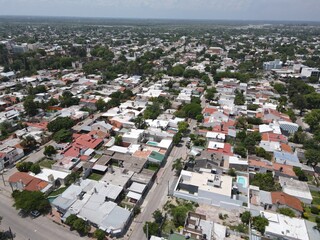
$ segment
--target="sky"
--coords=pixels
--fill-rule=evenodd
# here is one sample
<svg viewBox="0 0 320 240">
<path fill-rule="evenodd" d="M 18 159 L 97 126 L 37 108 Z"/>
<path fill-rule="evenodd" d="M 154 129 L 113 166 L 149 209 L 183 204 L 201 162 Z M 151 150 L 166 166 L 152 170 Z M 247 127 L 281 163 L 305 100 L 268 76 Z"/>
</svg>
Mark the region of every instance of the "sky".
<svg viewBox="0 0 320 240">
<path fill-rule="evenodd" d="M 61 16 L 84 17 L 128 18 L 159 18 L 182 19 L 197 19 L 230 20 L 291 20 L 320 21 L 320 0 L 0 0 L 0 15 L 16 15 L 39 16 Z"/>
</svg>

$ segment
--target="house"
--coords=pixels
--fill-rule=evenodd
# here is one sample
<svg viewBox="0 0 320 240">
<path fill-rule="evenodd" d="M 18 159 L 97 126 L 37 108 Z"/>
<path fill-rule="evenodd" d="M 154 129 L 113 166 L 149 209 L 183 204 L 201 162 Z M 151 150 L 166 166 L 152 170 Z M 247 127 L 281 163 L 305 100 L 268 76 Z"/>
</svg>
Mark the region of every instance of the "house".
<svg viewBox="0 0 320 240">
<path fill-rule="evenodd" d="M 272 203 L 275 209 L 276 210 L 284 207 L 289 208 L 294 211 L 296 216 L 300 217 L 302 214 L 304 210 L 303 209 L 301 201 L 297 198 L 293 196 L 287 194 L 283 192 L 271 192 L 271 195 Z"/>
<path fill-rule="evenodd" d="M 95 123 L 91 125 L 91 130 L 96 131 L 101 131 L 106 133 L 110 133 L 110 132 L 113 127 L 111 124 L 107 123 L 104 121 L 99 121 L 95 122 Z"/>
<path fill-rule="evenodd" d="M 1 164 L 0 165 L 2 165 L 5 167 L 7 167 L 13 164 L 24 156 L 24 152 L 23 149 L 15 147 L 13 147 L 5 146 L 4 148 L 0 149 L 0 160 Z"/>
<path fill-rule="evenodd" d="M 231 145 L 229 143 L 225 143 L 214 141 L 209 141 L 207 148 L 209 152 L 214 153 L 220 153 L 231 156 L 233 154 L 231 150 Z"/>
<path fill-rule="evenodd" d="M 141 140 L 142 139 L 144 134 L 144 130 L 138 129 L 131 129 L 130 131 L 123 134 L 122 137 L 123 142 L 135 144 L 138 144 Z"/>
<path fill-rule="evenodd" d="M 269 222 L 268 226 L 266 226 L 264 235 L 268 238 L 275 239 L 299 240 L 309 240 L 318 239 L 320 236 L 318 233 L 317 238 L 310 238 L 310 229 L 307 228 L 306 220 L 295 218 L 293 218 L 280 214 L 263 211 L 262 210 L 261 215 L 265 217 Z"/>
<path fill-rule="evenodd" d="M 58 186 L 63 185 L 65 184 L 65 180 L 66 178 L 69 174 L 68 172 L 64 172 L 46 168 L 42 168 L 40 173 L 36 174 L 30 173 L 30 175 L 47 182 L 53 185 L 54 186 Z"/>
<path fill-rule="evenodd" d="M 8 180 L 12 190 L 18 190 L 23 191 L 21 190 L 34 191 L 45 191 L 47 188 L 48 184 L 49 183 L 33 176 L 29 175 L 28 173 L 22 172 L 16 172 L 10 176 Z"/>
<path fill-rule="evenodd" d="M 257 172 L 261 173 L 274 172 L 276 178 L 277 177 L 282 176 L 291 178 L 298 179 L 293 169 L 293 166 L 289 165 L 286 165 L 277 163 L 273 163 L 269 161 L 265 160 L 260 160 L 250 159 L 249 162 L 249 172 Z"/>
<path fill-rule="evenodd" d="M 276 163 L 280 163 L 281 164 L 294 166 L 299 167 L 301 166 L 301 164 L 298 157 L 294 154 L 287 152 L 274 151 L 274 158 Z"/>
<path fill-rule="evenodd" d="M 284 193 L 288 194 L 297 198 L 304 203 L 309 204 L 311 204 L 312 200 L 313 199 L 311 194 L 307 183 L 297 180 L 280 176 L 279 178 L 279 182 L 281 186 Z"/>
<path fill-rule="evenodd" d="M 232 176 L 216 174 L 205 172 L 199 173 L 182 170 L 179 178 L 174 190 L 173 196 L 187 200 L 205 204 L 223 207 L 231 208 L 238 208 L 242 205 L 242 201 L 238 199 L 237 192 L 233 185 L 233 180 Z"/>
<path fill-rule="evenodd" d="M 207 131 L 209 132 L 206 132 L 206 137 L 208 141 L 215 141 L 224 142 L 226 138 L 226 135 L 223 133 L 215 132 L 211 131 Z"/>
</svg>

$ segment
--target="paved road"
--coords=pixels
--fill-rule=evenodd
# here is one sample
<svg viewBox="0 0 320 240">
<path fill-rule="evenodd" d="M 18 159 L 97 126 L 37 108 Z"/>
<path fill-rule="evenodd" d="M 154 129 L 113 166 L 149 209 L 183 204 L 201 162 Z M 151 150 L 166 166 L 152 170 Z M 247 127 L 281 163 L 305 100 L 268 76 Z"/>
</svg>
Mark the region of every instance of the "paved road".
<svg viewBox="0 0 320 240">
<path fill-rule="evenodd" d="M 131 237 L 130 235 L 129 239 L 134 240 L 146 240 L 146 237 L 143 231 L 143 227 L 146 222 L 152 220 L 152 213 L 156 210 L 161 208 L 166 203 L 167 199 L 168 190 L 168 186 L 174 184 L 176 181 L 175 170 L 172 171 L 172 167 L 174 160 L 181 157 L 184 159 L 187 157 L 188 150 L 185 145 L 185 138 L 182 146 L 173 148 L 165 166 L 163 170 L 163 174 L 161 178 L 154 185 L 148 194 L 142 206 L 142 213 L 136 218 L 131 226 L 132 230 L 132 235 L 130 231 Z"/>
<path fill-rule="evenodd" d="M 3 218 L 1 225 L 1 230 L 8 230 L 10 227 L 15 236 L 14 240 L 62 240 L 68 240 L 89 239 L 87 238 L 81 238 L 76 232 L 72 232 L 68 229 L 54 223 L 46 217 L 41 216 L 36 219 L 31 219 L 30 217 L 22 218 L 18 215 L 18 211 L 12 207 L 13 202 L 12 199 L 7 197 L 0 194 L 0 214 Z"/>
</svg>

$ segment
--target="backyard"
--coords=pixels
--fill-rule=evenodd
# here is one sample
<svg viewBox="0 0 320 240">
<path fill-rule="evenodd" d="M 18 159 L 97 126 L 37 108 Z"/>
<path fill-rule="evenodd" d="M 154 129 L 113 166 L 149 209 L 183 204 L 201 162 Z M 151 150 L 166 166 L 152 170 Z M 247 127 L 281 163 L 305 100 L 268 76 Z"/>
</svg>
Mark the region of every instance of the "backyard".
<svg viewBox="0 0 320 240">
<path fill-rule="evenodd" d="M 48 168 L 51 169 L 53 164 L 55 163 L 55 161 L 50 159 L 45 158 L 39 162 L 39 165 L 44 168 Z"/>
<path fill-rule="evenodd" d="M 91 173 L 88 178 L 89 179 L 97 181 L 101 180 L 101 179 L 104 175 L 103 174 L 95 173 Z"/>
</svg>

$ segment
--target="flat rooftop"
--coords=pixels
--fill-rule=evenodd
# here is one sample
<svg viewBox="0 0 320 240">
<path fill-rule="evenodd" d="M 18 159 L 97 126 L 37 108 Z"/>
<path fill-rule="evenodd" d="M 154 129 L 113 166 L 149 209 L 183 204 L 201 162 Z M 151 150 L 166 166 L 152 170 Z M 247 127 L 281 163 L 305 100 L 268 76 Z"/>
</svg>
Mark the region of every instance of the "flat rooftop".
<svg viewBox="0 0 320 240">
<path fill-rule="evenodd" d="M 232 177 L 225 175 L 220 175 L 203 172 L 204 173 L 200 173 L 185 171 L 183 170 L 181 173 L 181 179 L 183 179 L 183 183 L 186 184 L 196 186 L 201 190 L 210 192 L 226 196 L 231 197 L 232 183 Z M 216 187 L 212 185 L 208 185 L 208 182 L 214 180 L 216 176 L 220 176 L 220 187 Z"/>
<path fill-rule="evenodd" d="M 104 182 L 112 184 L 116 186 L 124 187 L 131 178 L 133 176 L 134 172 L 124 168 L 120 168 L 118 167 L 112 166 L 112 172 L 113 170 L 112 174 L 110 168 L 105 175 L 104 175 L 100 181 L 100 182 Z"/>
</svg>

